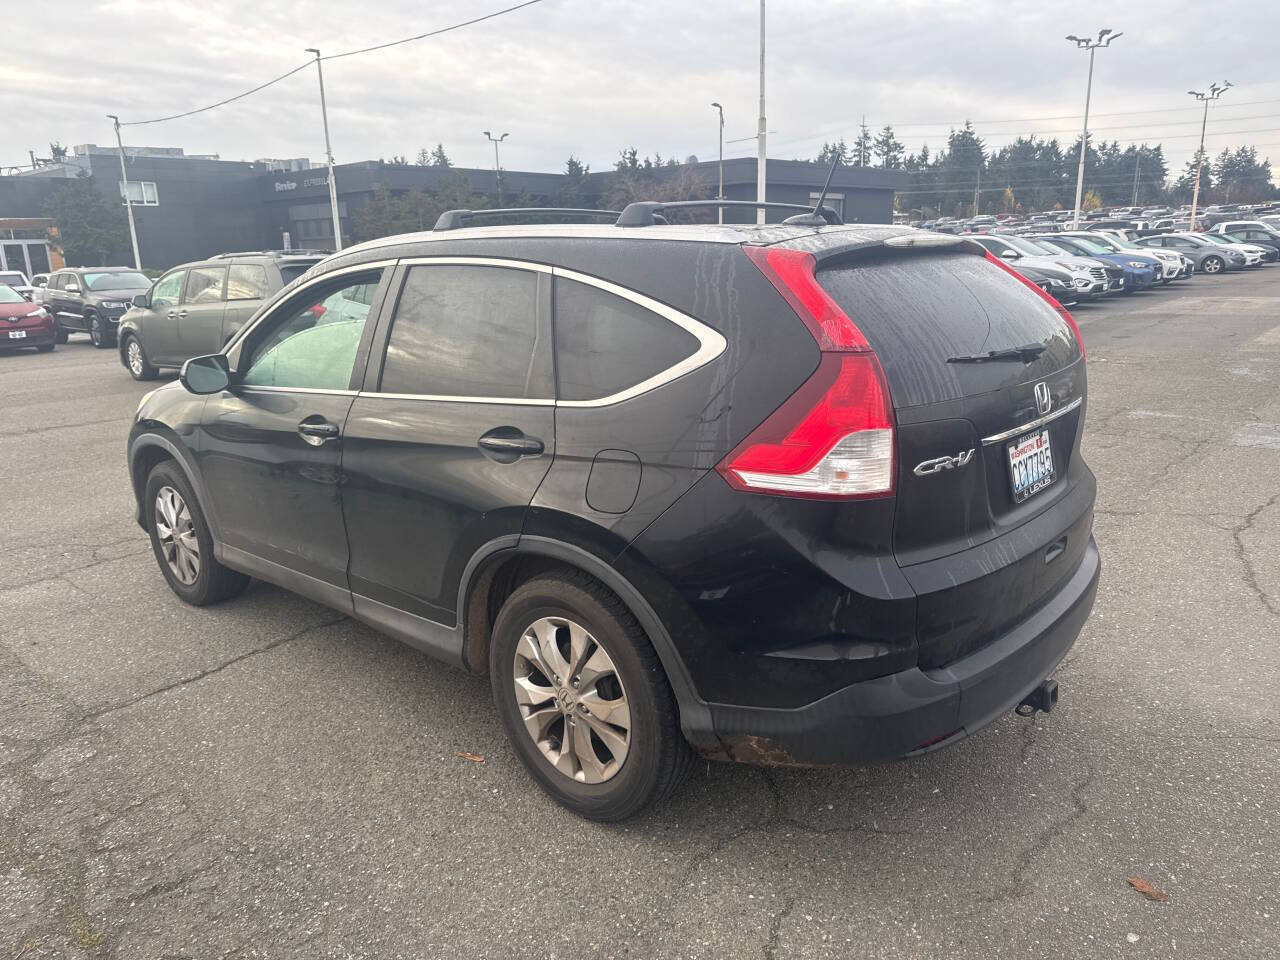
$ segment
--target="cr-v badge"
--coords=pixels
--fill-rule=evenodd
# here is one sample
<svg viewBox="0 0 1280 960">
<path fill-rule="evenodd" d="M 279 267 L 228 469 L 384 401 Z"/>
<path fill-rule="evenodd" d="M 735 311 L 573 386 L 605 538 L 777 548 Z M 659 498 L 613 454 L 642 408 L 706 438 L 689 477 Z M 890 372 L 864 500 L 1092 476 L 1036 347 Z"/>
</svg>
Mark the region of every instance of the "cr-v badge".
<svg viewBox="0 0 1280 960">
<path fill-rule="evenodd" d="M 913 473 L 918 476 L 925 476 L 937 473 L 941 471 L 966 466 L 974 456 L 975 449 L 964 450 L 954 456 L 944 456 L 922 462 L 914 468 Z"/>
</svg>

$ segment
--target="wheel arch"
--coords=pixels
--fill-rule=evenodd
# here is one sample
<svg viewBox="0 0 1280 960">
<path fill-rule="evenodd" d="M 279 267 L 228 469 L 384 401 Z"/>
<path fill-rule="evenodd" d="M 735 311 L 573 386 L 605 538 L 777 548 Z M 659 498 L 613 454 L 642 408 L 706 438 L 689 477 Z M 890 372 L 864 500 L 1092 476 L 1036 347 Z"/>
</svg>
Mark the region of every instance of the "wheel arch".
<svg viewBox="0 0 1280 960">
<path fill-rule="evenodd" d="M 157 464 L 166 460 L 176 461 L 197 496 L 201 510 L 209 524 L 215 545 L 215 556 L 220 552 L 221 538 L 221 528 L 214 512 L 214 506 L 191 460 L 190 453 L 179 443 L 161 433 L 152 432 L 139 435 L 131 442 L 129 454 L 130 476 L 136 503 L 136 521 L 145 528 L 143 502 L 148 476 Z"/>
<path fill-rule="evenodd" d="M 698 697 L 688 670 L 662 620 L 644 595 L 614 566 L 581 546 L 548 537 L 527 535 L 504 537 L 490 542 L 475 553 L 463 574 L 458 597 L 459 623 L 462 628 L 462 658 L 469 670 L 485 672 L 493 623 L 501 604 L 519 585 L 548 570 L 568 568 L 589 574 L 618 597 L 640 624 L 655 649 L 675 697 L 684 734 L 696 747 L 706 741 L 715 744 L 708 704 Z"/>
</svg>

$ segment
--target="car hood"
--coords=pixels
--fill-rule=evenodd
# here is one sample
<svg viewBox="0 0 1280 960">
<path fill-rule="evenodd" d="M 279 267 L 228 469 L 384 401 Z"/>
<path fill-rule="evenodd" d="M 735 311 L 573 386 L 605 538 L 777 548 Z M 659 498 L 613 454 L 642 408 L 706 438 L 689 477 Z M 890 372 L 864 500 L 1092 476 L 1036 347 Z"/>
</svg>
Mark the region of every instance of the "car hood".
<svg viewBox="0 0 1280 960">
<path fill-rule="evenodd" d="M 119 290 L 103 291 L 94 291 L 89 294 L 94 301 L 111 300 L 119 300 L 127 302 L 131 301 L 134 296 L 148 292 L 151 287 L 132 288 L 128 288 Z"/>
<path fill-rule="evenodd" d="M 0 319 L 15 321 L 37 312 L 43 309 L 40 304 L 25 301 L 20 304 L 0 303 Z"/>
<path fill-rule="evenodd" d="M 1049 254 L 1044 256 L 1026 256 L 1012 262 L 1015 268 L 1018 263 L 1025 263 L 1031 266 L 1079 272 L 1086 272 L 1099 264 L 1090 260 L 1071 255 L 1053 256 Z"/>
</svg>

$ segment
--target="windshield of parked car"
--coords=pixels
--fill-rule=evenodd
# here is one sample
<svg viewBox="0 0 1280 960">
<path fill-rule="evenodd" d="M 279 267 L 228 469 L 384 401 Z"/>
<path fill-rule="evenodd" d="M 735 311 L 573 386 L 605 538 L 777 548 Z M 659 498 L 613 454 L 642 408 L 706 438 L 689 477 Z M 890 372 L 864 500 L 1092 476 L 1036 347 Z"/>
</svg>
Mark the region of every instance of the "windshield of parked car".
<svg viewBox="0 0 1280 960">
<path fill-rule="evenodd" d="M 84 281 L 87 288 L 92 291 L 98 292 L 115 290 L 138 289 L 148 289 L 152 283 L 145 275 L 135 272 L 106 272 L 102 273 L 84 273 Z"/>
<path fill-rule="evenodd" d="M 1063 251 L 1046 243 L 1040 242 L 1039 238 L 1033 239 L 1025 237 L 1016 237 L 1018 247 L 1031 255 L 1060 257 Z"/>
<path fill-rule="evenodd" d="M 1036 237 L 1035 242 L 1051 251 L 1051 255 L 1058 256 L 1065 254 L 1074 256 L 1078 256 L 1079 252 L 1067 243 L 1056 237 L 1052 238 L 1044 237 Z"/>
<path fill-rule="evenodd" d="M 1077 237 L 1073 237 L 1073 239 L 1092 244 L 1107 252 L 1117 252 L 1121 249 L 1118 243 L 1109 238 L 1099 237 L 1091 237 L 1087 238 Z"/>
<path fill-rule="evenodd" d="M 1174 235 L 1183 240 L 1188 241 L 1198 246 L 1212 246 L 1211 242 L 1207 240 L 1201 235 L 1179 234 Z"/>
<path fill-rule="evenodd" d="M 1084 254 L 1107 254 L 1112 253 L 1105 246 L 1092 240 L 1080 237 L 1074 237 L 1064 238 L 1059 242 L 1069 248 L 1073 248 Z"/>
<path fill-rule="evenodd" d="M 1025 255 L 1032 256 L 1045 256 L 1046 252 L 1023 238 L 1014 236 L 1008 236 L 1002 235 L 999 239 L 1008 244 L 1015 249 Z"/>
<path fill-rule="evenodd" d="M 28 285 L 25 275 L 19 272 L 0 272 L 0 284 L 5 284 L 15 286 L 24 286 Z"/>
<path fill-rule="evenodd" d="M 4 283 L 0 282 L 0 303 L 11 304 L 26 302 L 25 298 L 10 286 Z"/>
</svg>

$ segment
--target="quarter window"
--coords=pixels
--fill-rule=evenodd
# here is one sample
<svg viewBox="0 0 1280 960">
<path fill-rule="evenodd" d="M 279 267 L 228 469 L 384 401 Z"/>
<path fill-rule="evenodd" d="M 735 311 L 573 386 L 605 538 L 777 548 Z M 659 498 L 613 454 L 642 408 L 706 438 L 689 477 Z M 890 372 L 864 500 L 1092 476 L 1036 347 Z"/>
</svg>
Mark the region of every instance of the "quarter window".
<svg viewBox="0 0 1280 960">
<path fill-rule="evenodd" d="M 527 270 L 485 266 L 455 265 L 424 265 L 409 269 L 395 312 L 380 383 L 381 392 L 454 397 L 479 397 L 513 399 L 552 397 L 548 352 L 538 350 L 537 274 Z"/>
<path fill-rule="evenodd" d="M 187 304 L 197 304 L 218 302 L 222 301 L 222 291 L 227 272 L 226 267 L 202 267 L 190 269 L 186 282 L 183 302 Z"/>
<path fill-rule="evenodd" d="M 226 300 L 230 301 L 241 300 L 264 299 L 268 294 L 268 282 L 265 268 L 260 265 L 232 265 L 229 269 Z"/>
<path fill-rule="evenodd" d="M 647 380 L 694 354 L 699 346 L 699 339 L 670 321 L 629 300 L 581 282 L 557 276 L 554 289 L 554 319 L 558 399 L 572 401 L 596 400 L 620 393 Z"/>
<path fill-rule="evenodd" d="M 153 287 L 150 298 L 150 307 L 154 310 L 162 310 L 170 308 L 177 304 L 186 270 L 177 270 L 161 278 Z"/>
<path fill-rule="evenodd" d="M 349 388 L 359 346 L 381 270 L 310 288 L 302 295 L 291 298 L 253 338 L 242 383 L 247 386 L 298 388 L 320 390 L 345 390 Z"/>
</svg>

